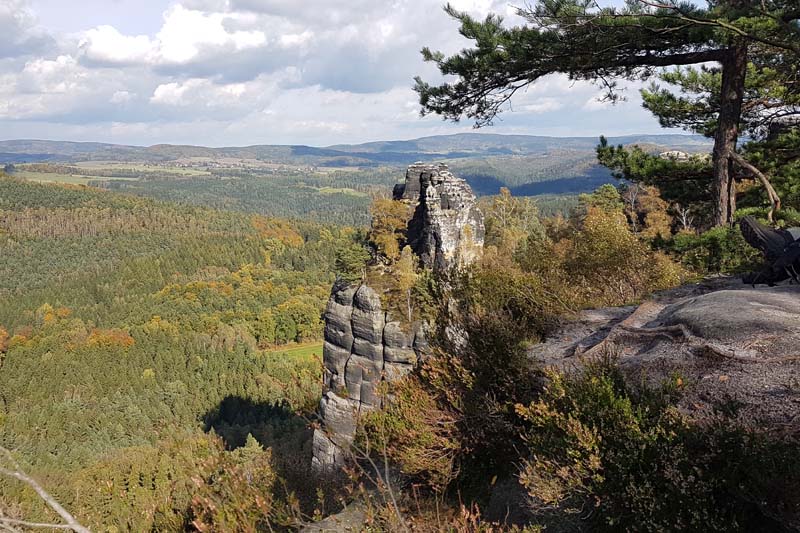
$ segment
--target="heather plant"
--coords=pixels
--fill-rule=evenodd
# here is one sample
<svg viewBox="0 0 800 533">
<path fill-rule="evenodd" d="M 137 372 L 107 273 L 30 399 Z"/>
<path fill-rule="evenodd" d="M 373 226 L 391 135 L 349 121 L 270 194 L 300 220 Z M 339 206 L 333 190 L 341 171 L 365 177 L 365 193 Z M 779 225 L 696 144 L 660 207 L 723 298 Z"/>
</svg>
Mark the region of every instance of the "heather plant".
<svg viewBox="0 0 800 533">
<path fill-rule="evenodd" d="M 530 506 L 541 522 L 585 531 L 782 531 L 782 526 L 774 519 L 789 509 L 797 509 L 798 501 L 791 488 L 800 478 L 800 470 L 785 457 L 800 450 L 797 440 L 769 435 L 737 425 L 723 414 L 701 423 L 690 421 L 674 407 L 684 382 L 677 376 L 657 390 L 631 387 L 610 359 L 589 364 L 583 371 L 568 375 L 552 373 L 542 395 L 533 403 L 517 406 L 517 412 L 530 423 L 526 436 L 528 456 L 522 463 L 520 479 L 528 491 Z"/>
</svg>

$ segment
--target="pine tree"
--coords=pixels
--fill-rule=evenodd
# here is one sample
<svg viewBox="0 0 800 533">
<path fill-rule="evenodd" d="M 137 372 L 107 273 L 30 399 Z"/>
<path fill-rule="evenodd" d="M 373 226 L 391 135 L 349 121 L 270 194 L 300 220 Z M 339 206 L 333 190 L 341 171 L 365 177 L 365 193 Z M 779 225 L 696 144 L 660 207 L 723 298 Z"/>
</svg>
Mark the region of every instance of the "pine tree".
<svg viewBox="0 0 800 533">
<path fill-rule="evenodd" d="M 508 100 L 519 90 L 552 73 L 566 73 L 573 79 L 589 80 L 603 84 L 610 99 L 617 99 L 616 79 L 644 80 L 660 67 L 714 62 L 720 64 L 721 84 L 712 165 L 712 182 L 715 225 L 730 223 L 735 207 L 731 170 L 735 156 L 748 70 L 748 56 L 756 50 L 782 58 L 800 57 L 800 7 L 795 0 L 724 0 L 711 2 L 704 8 L 674 0 L 630 0 L 624 8 L 600 8 L 595 0 L 540 0 L 533 6 L 518 9 L 518 14 L 528 22 L 525 26 L 507 28 L 499 16 L 491 15 L 481 22 L 448 5 L 446 11 L 461 23 L 460 34 L 475 41 L 475 47 L 449 56 L 423 48 L 424 59 L 435 63 L 442 74 L 458 76 L 458 81 L 432 86 L 417 77 L 416 86 L 424 114 L 435 113 L 456 121 L 465 116 L 475 120 L 477 126 L 490 124 Z"/>
<path fill-rule="evenodd" d="M 350 246 L 337 249 L 336 253 L 335 266 L 337 273 L 341 278 L 347 281 L 352 282 L 360 280 L 364 277 L 365 265 L 369 258 L 369 254 L 364 247 L 358 244 L 354 244 Z"/>
</svg>

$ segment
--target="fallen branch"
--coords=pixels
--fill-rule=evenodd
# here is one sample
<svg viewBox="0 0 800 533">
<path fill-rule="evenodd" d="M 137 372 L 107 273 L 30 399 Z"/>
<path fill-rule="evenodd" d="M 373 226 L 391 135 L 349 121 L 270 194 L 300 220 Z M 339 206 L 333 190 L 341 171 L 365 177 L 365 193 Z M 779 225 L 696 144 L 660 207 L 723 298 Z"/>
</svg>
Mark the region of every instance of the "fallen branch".
<svg viewBox="0 0 800 533">
<path fill-rule="evenodd" d="M 13 469 L 10 469 L 0 466 L 0 474 L 17 479 L 30 486 L 48 506 L 60 516 L 67 523 L 60 525 L 47 524 L 33 525 L 21 522 L 15 525 L 24 525 L 30 527 L 47 527 L 55 529 L 65 529 L 74 531 L 76 533 L 91 533 L 89 529 L 83 526 L 47 492 L 33 479 L 22 471 L 9 450 L 0 446 L 0 451 L 6 458 L 11 465 Z M 10 526 L 14 523 L 10 519 L 4 518 L 0 518 L 0 522 Z"/>
<path fill-rule="evenodd" d="M 4 526 L 22 526 L 30 528 L 40 528 L 64 530 L 72 530 L 72 526 L 61 524 L 38 523 L 6 518 L 0 518 L 0 525 Z"/>
</svg>

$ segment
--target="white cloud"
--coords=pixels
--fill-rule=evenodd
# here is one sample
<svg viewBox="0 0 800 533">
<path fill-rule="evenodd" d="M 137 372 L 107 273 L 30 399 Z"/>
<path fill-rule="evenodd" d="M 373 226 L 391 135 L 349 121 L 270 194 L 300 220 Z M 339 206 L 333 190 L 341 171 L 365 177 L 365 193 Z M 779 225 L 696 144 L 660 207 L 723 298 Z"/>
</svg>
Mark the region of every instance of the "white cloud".
<svg viewBox="0 0 800 533">
<path fill-rule="evenodd" d="M 236 84 L 232 84 L 221 87 L 221 91 L 225 94 L 235 98 L 239 98 L 245 94 L 247 90 L 247 86 L 241 82 Z"/>
<path fill-rule="evenodd" d="M 189 104 L 184 98 L 185 93 L 191 89 L 203 83 L 203 80 L 188 80 L 187 82 L 181 83 L 173 82 L 160 85 L 156 88 L 150 100 L 151 103 L 158 104 L 163 104 L 175 106 Z"/>
<path fill-rule="evenodd" d="M 590 98 L 586 100 L 581 109 L 588 111 L 597 111 L 606 110 L 611 108 L 613 104 L 612 102 L 608 100 L 603 98 L 603 94 L 599 93 L 594 95 Z"/>
<path fill-rule="evenodd" d="M 120 64 L 132 64 L 146 62 L 152 57 L 154 50 L 154 44 L 147 35 L 131 36 L 124 36 L 112 26 L 103 25 L 87 31 L 79 43 L 79 47 L 88 59 L 101 63 Z"/>
<path fill-rule="evenodd" d="M 53 60 L 37 59 L 26 63 L 21 74 L 17 87 L 24 92 L 32 93 L 61 94 L 81 90 L 87 73 L 80 68 L 73 57 L 66 55 L 62 55 Z"/>
<path fill-rule="evenodd" d="M 161 61 L 169 63 L 186 63 L 196 58 L 204 48 L 213 47 L 230 48 L 234 51 L 240 51 L 261 46 L 267 41 L 264 33 L 260 31 L 228 31 L 225 26 L 226 16 L 221 13 L 206 13 L 199 11 L 187 9 L 178 4 L 166 13 L 163 27 L 157 36 L 158 44 L 158 56 Z"/>
<path fill-rule="evenodd" d="M 549 112 L 556 111 L 564 107 L 563 103 L 553 98 L 544 98 L 534 103 L 526 104 L 517 109 L 521 111 L 534 114 L 546 113 Z"/>
<path fill-rule="evenodd" d="M 45 32 L 36 26 L 36 20 L 30 9 L 29 1 L 25 0 L 3 0 L 0 4 L 0 59 L 27 56 L 48 51 L 54 44 L 54 40 Z"/>
<path fill-rule="evenodd" d="M 234 53 L 262 46 L 267 42 L 265 33 L 258 30 L 247 31 L 229 29 L 228 23 L 232 21 L 247 20 L 247 16 L 228 15 L 221 13 L 209 13 L 185 8 L 180 3 L 165 11 L 163 25 L 154 38 L 143 35 L 132 36 L 124 35 L 112 26 L 104 25 L 89 30 L 84 33 L 79 45 L 86 59 L 103 64 L 137 64 L 156 65 L 185 64 L 197 59 L 204 53 L 221 51 Z"/>
<path fill-rule="evenodd" d="M 310 30 L 306 30 L 301 33 L 291 33 L 279 36 L 279 41 L 280 45 L 285 48 L 300 47 L 309 43 L 314 38 L 314 33 Z"/>
<path fill-rule="evenodd" d="M 121 90 L 115 92 L 111 97 L 110 102 L 116 104 L 120 104 L 128 102 L 132 100 L 136 96 L 127 91 Z"/>
<path fill-rule="evenodd" d="M 148 23 L 123 26 L 94 16 L 92 27 L 59 36 L 48 48 L 27 0 L 0 0 L 0 130 L 22 136 L 107 140 L 138 143 L 177 142 L 212 144 L 293 143 L 330 144 L 378 139 L 402 138 L 472 129 L 469 120 L 456 126 L 432 117 L 420 120 L 416 95 L 411 89 L 413 75 L 434 81 L 440 78 L 436 68 L 421 61 L 419 49 L 426 45 L 449 54 L 469 45 L 441 8 L 442 0 L 140 0 L 165 3 L 162 18 L 151 17 Z M 517 94 L 492 131 L 505 133 L 580 134 L 618 133 L 621 117 L 636 130 L 658 131 L 657 123 L 633 102 L 614 108 L 614 130 L 608 127 L 609 110 L 595 102 L 597 87 L 562 76 L 549 76 Z M 513 5 L 500 0 L 454 0 L 455 7 L 480 17 L 493 10 L 516 24 Z M 13 59 L 3 59 L 12 49 Z"/>
</svg>

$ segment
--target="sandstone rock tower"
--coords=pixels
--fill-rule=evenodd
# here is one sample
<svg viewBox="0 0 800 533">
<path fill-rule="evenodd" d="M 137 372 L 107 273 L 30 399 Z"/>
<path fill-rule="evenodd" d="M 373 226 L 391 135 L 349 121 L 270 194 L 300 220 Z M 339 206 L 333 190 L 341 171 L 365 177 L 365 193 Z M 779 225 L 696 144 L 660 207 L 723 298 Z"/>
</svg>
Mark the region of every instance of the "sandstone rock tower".
<svg viewBox="0 0 800 533">
<path fill-rule="evenodd" d="M 394 381 L 411 371 L 427 348 L 423 325 L 417 324 L 404 328 L 383 310 L 379 294 L 366 285 L 354 286 L 336 283 L 324 314 L 323 391 L 319 414 L 323 427 L 314 431 L 312 467 L 317 471 L 325 471 L 343 463 L 345 450 L 352 444 L 359 416 L 368 410 L 380 408 L 382 399 L 378 389 L 382 381 Z M 471 189 L 465 181 L 452 175 L 445 164 L 430 165 L 418 163 L 408 167 L 405 183 L 395 186 L 394 199 L 410 203 L 415 210 L 407 232 L 409 243 L 425 267 L 441 272 L 467 265 L 478 258 L 483 249 L 484 229 L 483 218 Z"/>
<path fill-rule="evenodd" d="M 407 201 L 416 204 L 414 215 L 408 226 L 408 242 L 425 266 L 436 271 L 445 271 L 452 267 L 463 267 L 474 261 L 482 252 L 485 232 L 483 216 L 476 204 L 476 198 L 466 181 L 453 175 L 445 164 L 427 164 L 417 163 L 408 167 L 405 183 L 395 186 L 394 195 L 395 200 Z"/>
</svg>

